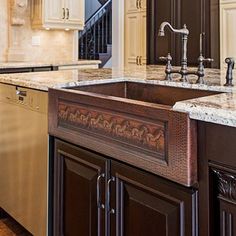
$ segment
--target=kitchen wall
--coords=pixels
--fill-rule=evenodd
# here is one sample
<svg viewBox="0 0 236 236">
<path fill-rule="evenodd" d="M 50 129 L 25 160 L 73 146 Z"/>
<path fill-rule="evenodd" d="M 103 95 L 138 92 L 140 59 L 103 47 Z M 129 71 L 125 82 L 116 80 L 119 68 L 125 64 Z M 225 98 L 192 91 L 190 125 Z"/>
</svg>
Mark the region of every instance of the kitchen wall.
<svg viewBox="0 0 236 236">
<path fill-rule="evenodd" d="M 32 1 L 28 0 L 28 6 L 26 11 L 23 17 L 25 21 L 25 25 L 19 26 L 11 25 L 10 4 L 11 0 L 0 0 L 0 5 L 1 9 L 0 16 L 1 29 L 0 36 L 0 61 L 31 61 L 38 62 L 65 61 L 69 61 L 77 58 L 77 35 L 74 31 L 54 30 L 47 31 L 45 30 L 35 30 L 31 29 L 30 18 L 30 12 Z M 32 42 L 33 39 L 36 42 Z"/>
<path fill-rule="evenodd" d="M 95 12 L 101 7 L 101 5 L 98 0 L 85 0 L 85 20 L 86 20 Z"/>
<path fill-rule="evenodd" d="M 5 56 L 8 43 L 8 21 L 7 6 L 8 0 L 0 0 L 0 10 L 1 8 L 0 15 L 0 25 L 1 29 L 0 34 L 0 61 L 5 61 Z"/>
</svg>

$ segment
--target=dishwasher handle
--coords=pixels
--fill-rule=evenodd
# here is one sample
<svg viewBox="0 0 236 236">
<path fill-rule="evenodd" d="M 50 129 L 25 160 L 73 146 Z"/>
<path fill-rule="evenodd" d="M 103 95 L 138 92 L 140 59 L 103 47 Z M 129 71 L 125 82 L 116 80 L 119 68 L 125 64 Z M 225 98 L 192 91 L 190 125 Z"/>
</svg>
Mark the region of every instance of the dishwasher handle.
<svg viewBox="0 0 236 236">
<path fill-rule="evenodd" d="M 27 91 L 16 90 L 16 95 L 21 96 L 22 96 L 26 97 L 27 95 Z"/>
</svg>

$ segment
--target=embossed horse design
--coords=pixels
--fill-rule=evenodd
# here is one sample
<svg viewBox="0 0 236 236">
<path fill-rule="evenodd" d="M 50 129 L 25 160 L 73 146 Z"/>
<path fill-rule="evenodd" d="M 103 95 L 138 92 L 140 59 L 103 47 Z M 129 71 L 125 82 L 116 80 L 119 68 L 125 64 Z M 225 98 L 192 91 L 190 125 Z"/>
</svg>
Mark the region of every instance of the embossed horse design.
<svg viewBox="0 0 236 236">
<path fill-rule="evenodd" d="M 146 143 L 150 146 L 154 146 L 153 144 L 155 144 L 155 148 L 157 150 L 163 150 L 164 146 L 164 134 L 163 130 L 159 130 L 157 131 L 156 131 L 154 135 L 152 133 L 148 133 L 146 136 Z"/>
</svg>

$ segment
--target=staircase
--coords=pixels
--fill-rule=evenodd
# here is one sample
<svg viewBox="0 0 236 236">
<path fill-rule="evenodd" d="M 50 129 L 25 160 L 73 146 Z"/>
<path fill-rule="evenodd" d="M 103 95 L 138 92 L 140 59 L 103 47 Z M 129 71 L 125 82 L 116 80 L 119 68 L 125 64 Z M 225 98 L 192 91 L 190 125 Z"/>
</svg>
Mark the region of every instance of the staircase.
<svg viewBox="0 0 236 236">
<path fill-rule="evenodd" d="M 103 67 L 106 63 L 112 56 L 112 22 L 112 0 L 108 0 L 106 1 L 102 1 L 104 4 L 85 22 L 85 26 L 83 31 L 79 32 L 79 59 L 86 59 L 91 60 L 91 59 L 103 61 L 100 67 Z"/>
</svg>

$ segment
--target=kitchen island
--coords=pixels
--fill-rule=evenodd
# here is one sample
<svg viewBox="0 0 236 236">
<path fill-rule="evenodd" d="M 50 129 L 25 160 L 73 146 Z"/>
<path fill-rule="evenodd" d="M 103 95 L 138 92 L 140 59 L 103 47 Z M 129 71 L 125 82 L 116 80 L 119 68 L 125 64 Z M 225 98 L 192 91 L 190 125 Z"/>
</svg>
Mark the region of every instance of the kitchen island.
<svg viewBox="0 0 236 236">
<path fill-rule="evenodd" d="M 148 66 L 137 69 L 111 69 L 48 72 L 10 75 L 0 75 L 0 82 L 47 92 L 49 89 L 49 121 L 50 147 L 50 216 L 49 233 L 54 235 L 69 234 L 74 235 L 78 234 L 85 235 L 89 232 L 112 235 L 119 231 L 119 234 L 136 235 L 141 232 L 145 236 L 147 231 L 152 235 L 220 235 L 224 233 L 233 232 L 235 225 L 234 215 L 235 207 L 234 185 L 236 164 L 234 159 L 236 152 L 234 141 L 236 137 L 235 121 L 236 101 L 236 87 L 224 87 L 225 79 L 225 73 L 218 70 L 207 70 L 206 85 L 195 84 L 196 78 L 190 78 L 191 84 L 181 83 L 177 77 L 172 83 L 164 80 L 164 67 Z M 153 136 L 158 129 L 159 134 L 164 134 L 158 136 L 159 141 L 150 141 L 151 135 L 147 135 L 149 143 L 137 144 L 137 140 L 131 140 L 126 128 L 125 142 L 122 136 L 122 121 L 125 117 L 134 128 L 134 132 L 138 132 L 139 122 L 142 121 Z M 116 114 L 116 122 L 120 123 L 116 135 L 109 135 L 95 126 L 105 119 L 111 121 L 110 115 Z M 142 101 L 127 99 L 123 95 L 109 94 L 115 88 L 116 92 L 122 91 L 120 85 L 131 86 L 134 90 L 125 90 L 127 96 L 136 90 L 139 97 L 143 94 L 137 88 L 143 88 L 147 93 Z M 158 89 L 163 88 L 170 93 L 166 95 L 162 90 L 154 96 L 164 99 L 161 105 L 157 105 L 149 101 L 148 90 L 152 96 L 154 86 Z M 184 159 L 184 165 L 191 167 L 191 171 L 181 166 L 171 175 L 169 169 L 176 165 L 171 166 L 179 157 Z M 92 129 L 88 129 L 86 121 L 99 112 L 104 116 L 98 120 L 94 119 Z M 173 126 L 181 132 L 174 143 L 171 138 Z M 175 125 L 169 127 L 171 114 L 177 115 L 171 121 Z M 177 95 L 188 100 L 179 100 L 173 103 Z M 86 118 L 87 108 L 91 108 L 91 115 Z M 176 159 L 172 153 L 170 158 L 169 153 L 176 151 Z M 186 118 L 186 122 L 180 121 L 179 117 Z M 160 115 L 168 111 L 168 116 Z M 109 131 L 109 121 L 105 127 Z M 188 127 L 193 127 L 190 133 Z M 181 146 L 183 140 L 186 146 Z M 134 159 L 135 156 L 143 159 Z M 66 109 L 66 105 L 72 106 Z"/>
</svg>

